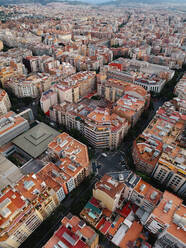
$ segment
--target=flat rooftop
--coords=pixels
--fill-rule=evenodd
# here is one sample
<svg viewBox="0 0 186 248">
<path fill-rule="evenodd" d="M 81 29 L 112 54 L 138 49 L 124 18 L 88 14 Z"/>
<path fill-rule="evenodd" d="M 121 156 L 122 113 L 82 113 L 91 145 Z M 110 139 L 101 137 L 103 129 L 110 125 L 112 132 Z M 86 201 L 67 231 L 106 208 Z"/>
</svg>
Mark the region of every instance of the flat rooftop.
<svg viewBox="0 0 186 248">
<path fill-rule="evenodd" d="M 52 128 L 42 122 L 37 125 L 19 136 L 12 141 L 13 143 L 24 151 L 28 154 L 34 158 L 36 158 L 42 154 L 47 148 L 49 143 L 58 135 L 59 135 L 59 132 L 58 132 Z"/>
</svg>

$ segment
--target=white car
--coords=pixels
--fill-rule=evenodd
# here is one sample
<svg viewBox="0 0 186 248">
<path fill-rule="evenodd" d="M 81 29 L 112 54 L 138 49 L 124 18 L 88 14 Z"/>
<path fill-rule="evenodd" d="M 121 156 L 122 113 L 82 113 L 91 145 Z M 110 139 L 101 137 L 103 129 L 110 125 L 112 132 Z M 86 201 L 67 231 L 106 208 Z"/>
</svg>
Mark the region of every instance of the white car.
<svg viewBox="0 0 186 248">
<path fill-rule="evenodd" d="M 102 153 L 102 156 L 107 157 L 107 154 L 106 153 Z"/>
</svg>

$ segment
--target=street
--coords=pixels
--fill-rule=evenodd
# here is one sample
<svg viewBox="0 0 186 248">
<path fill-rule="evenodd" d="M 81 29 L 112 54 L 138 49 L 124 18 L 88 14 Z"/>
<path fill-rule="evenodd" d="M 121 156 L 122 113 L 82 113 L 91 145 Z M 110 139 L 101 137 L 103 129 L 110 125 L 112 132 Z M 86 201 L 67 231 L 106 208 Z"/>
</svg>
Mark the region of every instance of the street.
<svg viewBox="0 0 186 248">
<path fill-rule="evenodd" d="M 94 173 L 101 177 L 105 174 L 111 172 L 118 171 L 122 171 L 122 170 L 127 168 L 126 160 L 126 156 L 124 152 L 118 151 L 111 151 L 104 153 L 108 156 L 106 157 L 104 157 L 101 152 L 97 157 L 92 163 L 93 163 L 93 168 L 92 168 Z"/>
</svg>

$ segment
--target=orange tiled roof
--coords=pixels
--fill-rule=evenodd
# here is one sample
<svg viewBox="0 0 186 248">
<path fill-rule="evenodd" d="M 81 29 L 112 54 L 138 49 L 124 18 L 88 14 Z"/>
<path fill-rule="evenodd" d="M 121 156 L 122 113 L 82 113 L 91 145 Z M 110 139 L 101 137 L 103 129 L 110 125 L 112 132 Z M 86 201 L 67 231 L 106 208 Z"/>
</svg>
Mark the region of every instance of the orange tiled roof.
<svg viewBox="0 0 186 248">
<path fill-rule="evenodd" d="M 105 174 L 101 179 L 100 181 L 95 184 L 95 190 L 99 189 L 99 190 L 103 191 L 107 194 L 112 198 L 115 198 L 116 195 L 124 189 L 125 185 L 123 183 L 114 181 L 111 177 Z"/>
<path fill-rule="evenodd" d="M 173 222 L 175 222 L 174 219 L 174 215 L 173 218 L 167 230 L 167 232 L 171 234 L 173 236 L 180 240 L 184 243 L 186 244 L 186 235 L 185 230 L 182 229 L 184 228 L 179 228 L 179 226 L 178 225 Z M 178 209 L 176 210 L 174 214 L 175 214 L 181 217 L 182 218 L 186 219 L 185 215 L 186 213 L 186 206 L 184 205 L 180 205 Z"/>
<path fill-rule="evenodd" d="M 143 180 L 141 179 L 135 187 L 134 190 L 138 192 L 140 194 L 144 196 L 144 198 L 150 202 L 154 203 L 154 204 L 158 203 L 161 198 L 163 193 L 149 184 Z M 151 196 L 153 192 L 156 192 L 157 194 L 155 199 L 151 199 Z M 144 187 L 141 186 L 144 185 Z"/>
<path fill-rule="evenodd" d="M 129 241 L 135 241 L 139 236 L 143 228 L 143 226 L 139 223 L 135 221 L 134 221 L 132 225 L 125 235 L 121 242 L 120 241 L 119 247 L 122 248 L 126 248 Z"/>
<path fill-rule="evenodd" d="M 3 216 L 0 211 L 0 226 L 2 225 L 12 217 L 15 213 L 20 211 L 21 208 L 25 205 L 25 201 L 21 199 L 21 197 L 20 193 L 19 193 L 15 191 L 15 192 L 10 188 L 8 188 L 6 192 L 0 197 L 0 204 L 4 204 L 3 203 L 7 198 L 7 203 L 4 207 L 8 209 L 9 213 L 7 217 Z M 3 205 L 0 209 L 3 210 Z"/>
<path fill-rule="evenodd" d="M 17 183 L 15 186 L 15 189 L 19 191 L 23 196 L 31 201 L 33 201 L 36 197 L 37 199 L 37 194 L 34 194 L 34 190 L 39 190 L 37 191 L 42 192 L 43 190 L 41 184 L 43 182 L 38 176 L 36 179 L 33 173 L 22 177 Z"/>
<path fill-rule="evenodd" d="M 49 148 L 58 154 L 59 154 L 59 152 L 63 150 L 65 154 L 65 157 L 69 158 L 75 162 L 80 164 L 81 166 L 86 167 L 89 165 L 89 161 L 88 154 L 87 146 L 85 145 L 73 138 L 71 136 L 64 132 L 56 137 L 48 146 Z M 60 140 L 60 144 L 59 142 Z M 73 160 L 72 158 L 73 156 Z"/>
<path fill-rule="evenodd" d="M 181 199 L 173 194 L 172 194 L 167 191 L 166 190 L 163 194 L 163 197 L 158 206 L 153 210 L 152 214 L 154 217 L 156 219 L 161 223 L 165 225 L 170 223 L 172 219 L 172 217 L 177 207 L 181 205 L 182 201 L 182 199 Z M 164 211 L 165 204 L 172 199 L 172 205 L 170 210 L 166 213 Z"/>
</svg>

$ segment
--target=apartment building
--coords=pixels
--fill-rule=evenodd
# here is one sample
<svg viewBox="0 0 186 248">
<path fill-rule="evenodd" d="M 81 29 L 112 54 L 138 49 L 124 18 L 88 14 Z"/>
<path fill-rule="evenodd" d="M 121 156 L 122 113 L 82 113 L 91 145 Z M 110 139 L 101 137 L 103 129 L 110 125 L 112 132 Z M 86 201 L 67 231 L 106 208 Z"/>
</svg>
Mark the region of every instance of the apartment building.
<svg viewBox="0 0 186 248">
<path fill-rule="evenodd" d="M 172 194 L 167 191 L 165 191 L 163 195 L 163 197 L 157 207 L 153 210 L 146 223 L 146 228 L 152 233 L 157 235 L 157 240 L 155 243 L 154 247 L 160 248 L 160 247 L 164 248 L 165 247 L 177 247 L 181 248 L 185 247 L 186 240 L 185 233 L 185 207 L 186 206 L 182 205 L 182 200 L 176 196 Z"/>
<path fill-rule="evenodd" d="M 29 72 L 44 72 L 48 73 L 52 75 L 60 76 L 61 79 L 67 78 L 66 77 L 76 73 L 76 70 L 71 64 L 64 62 L 63 61 L 61 65 L 60 62 L 60 61 L 53 58 L 54 57 L 44 55 L 42 56 L 27 56 L 24 60 L 24 62 Z"/>
<path fill-rule="evenodd" d="M 57 97 L 57 93 L 55 92 L 51 89 L 48 90 L 42 93 L 40 100 L 40 105 L 43 112 L 46 113 L 48 112 L 50 107 L 56 104 L 57 104 L 58 99 Z"/>
<path fill-rule="evenodd" d="M 116 114 L 111 112 L 110 110 L 105 108 L 105 109 L 97 107 L 97 108 L 88 114 L 86 120 L 85 119 L 84 134 L 85 136 L 92 146 L 96 147 L 97 148 L 108 148 L 113 149 L 117 148 L 119 144 L 120 144 L 128 130 L 130 126 L 129 122 L 124 118 Z"/>
<path fill-rule="evenodd" d="M 184 116 L 186 113 L 186 72 L 180 80 L 175 87 L 174 92 L 174 93 L 177 97 L 174 98 L 175 103 L 176 107 L 180 113 L 182 113 Z"/>
<path fill-rule="evenodd" d="M 31 56 L 32 55 L 32 51 L 26 48 L 21 47 L 21 48 L 16 47 L 16 48 L 7 49 L 9 50 L 5 52 L 0 52 L 1 61 L 0 63 L 1 67 L 3 65 L 8 65 L 8 66 L 13 62 L 18 63 L 22 62 L 23 58 L 27 56 Z"/>
<path fill-rule="evenodd" d="M 68 192 L 69 188 L 67 190 L 68 181 L 70 181 L 70 177 L 64 173 L 63 174 L 56 165 L 51 162 L 49 162 L 38 172 L 37 172 L 36 176 L 44 181 L 48 187 L 53 188 L 56 193 L 57 198 L 60 203 L 65 197 Z"/>
<path fill-rule="evenodd" d="M 95 90 L 96 84 L 96 73 L 94 72 L 90 72 L 86 71 L 84 72 L 80 72 L 70 76 L 63 80 L 58 80 L 57 78 L 57 83 L 52 86 L 49 91 L 43 93 L 43 94 L 40 100 L 41 105 L 42 109 L 45 113 L 49 110 L 49 108 L 57 103 L 62 103 L 66 101 L 70 103 L 77 103 L 82 98 L 88 94 Z"/>
<path fill-rule="evenodd" d="M 45 177 L 45 176 L 49 177 L 59 185 L 60 185 L 60 192 L 59 194 L 61 198 L 59 199 L 63 200 L 68 193 L 69 193 L 81 183 L 86 176 L 86 170 L 80 165 L 78 165 L 68 158 L 64 158 L 57 161 L 57 165 L 50 162 L 43 167 L 37 174 L 41 177 Z"/>
<path fill-rule="evenodd" d="M 19 72 L 18 72 L 17 68 L 12 67 L 8 66 L 9 67 L 3 67 L 0 71 L 0 78 L 2 85 L 3 88 L 7 88 L 8 87 L 8 83 L 6 83 L 14 77 L 16 77 Z"/>
<path fill-rule="evenodd" d="M 154 209 L 159 202 L 162 196 L 162 192 L 161 192 L 152 186 L 141 179 L 134 188 L 130 198 L 130 200 L 138 206 L 143 208 L 143 210 L 149 213 Z"/>
<path fill-rule="evenodd" d="M 65 133 L 60 135 L 49 144 L 49 156 L 55 157 L 53 155 L 59 156 L 59 151 L 62 155 L 60 161 L 58 156 L 55 164 L 49 162 L 36 174 L 32 173 L 17 179 L 18 179 L 13 189 L 7 187 L 7 189 L 2 191 L 0 199 L 1 210 L 0 213 L 0 225 L 1 229 L 0 234 L 0 246 L 3 248 L 15 248 L 21 245 L 22 242 L 40 225 L 43 220 L 49 216 L 65 197 L 65 196 L 81 183 L 84 178 L 89 175 L 89 161 L 87 147 L 83 144 L 74 139 Z M 90 231 L 87 235 L 82 233 L 81 237 L 85 237 L 89 246 L 84 247 L 97 247 L 97 236 L 93 235 L 90 238 Z M 7 192 L 8 196 L 3 196 Z"/>
<path fill-rule="evenodd" d="M 159 235 L 157 240 L 154 245 L 155 248 L 160 248 L 177 247 L 181 248 L 185 247 L 186 240 L 185 233 L 185 227 L 186 217 L 185 219 L 186 206 L 181 204 L 175 211 L 170 222 L 168 227 Z"/>
<path fill-rule="evenodd" d="M 152 137 L 144 136 L 146 135 L 142 134 L 134 141 L 133 146 L 132 154 L 137 171 L 138 170 L 146 174 L 151 175 L 151 174 L 156 166 L 156 163 L 157 165 L 161 153 L 163 148 L 162 149 L 163 145 L 162 142 Z"/>
<path fill-rule="evenodd" d="M 29 97 L 35 98 L 41 95 L 42 93 L 43 92 L 49 89 L 51 85 L 55 80 L 55 77 L 46 73 L 36 73 L 34 74 L 30 74 L 27 76 L 18 74 L 13 76 L 4 82 L 4 83 L 8 89 L 9 88 L 18 98 Z"/>
<path fill-rule="evenodd" d="M 2 115 L 0 118 L 0 144 L 1 146 L 7 143 L 20 134 L 29 129 L 29 122 L 22 117 L 18 116 L 13 112 L 11 111 L 6 114 Z"/>
<path fill-rule="evenodd" d="M 176 96 L 178 96 L 179 99 L 186 99 L 186 72 L 181 79 L 179 81 L 175 87 L 174 92 Z"/>
<path fill-rule="evenodd" d="M 97 89 L 98 95 L 99 95 L 103 97 L 109 101 L 114 102 L 115 102 L 123 95 L 124 91 L 124 87 L 121 86 L 125 83 L 122 81 L 117 81 L 112 79 L 106 80 L 107 79 L 103 76 L 105 75 L 100 75 L 100 81 L 99 79 L 97 85 Z"/>
<path fill-rule="evenodd" d="M 138 218 L 143 225 L 145 224 L 147 219 L 153 210 L 159 203 L 162 197 L 162 192 L 161 192 L 143 180 L 137 175 L 130 171 L 125 171 L 123 172 L 115 172 L 104 175 L 104 176 L 100 181 L 96 183 L 93 190 L 93 194 L 94 198 L 95 198 L 101 202 L 101 206 L 108 209 L 113 212 L 117 209 L 117 211 L 121 211 L 121 215 L 125 211 L 121 209 L 128 207 L 124 207 L 126 201 L 136 205 L 137 207 L 134 215 Z M 117 192 L 115 196 L 116 190 Z M 119 189 L 116 188 L 119 187 Z M 120 189 L 121 186 L 121 191 Z"/>
<path fill-rule="evenodd" d="M 62 219 L 61 223 L 62 223 L 60 227 L 59 228 L 50 239 L 43 247 L 43 248 L 64 247 L 72 247 L 76 248 L 80 247 L 85 248 L 98 248 L 99 244 L 99 237 L 97 233 L 82 220 L 78 217 L 76 216 L 72 216 L 70 213 Z"/>
<path fill-rule="evenodd" d="M 71 230 L 76 229 L 80 232 L 78 232 L 81 239 L 83 241 L 89 246 L 87 247 L 93 248 L 97 248 L 99 245 L 99 236 L 90 226 L 86 225 L 86 223 L 78 217 L 76 216 L 72 216 L 70 213 L 62 219 L 62 225 L 67 226 L 65 227 Z"/>
<path fill-rule="evenodd" d="M 70 86 L 78 85 L 79 87 L 79 97 L 81 98 L 87 95 L 93 91 L 95 90 L 96 86 L 96 72 L 86 71 L 82 71 L 84 72 L 79 72 L 65 79 L 64 82 Z"/>
<path fill-rule="evenodd" d="M 44 181 L 36 175 L 32 173 L 25 176 L 19 180 L 15 186 L 15 189 L 21 193 L 34 207 L 40 214 L 43 218 L 44 219 L 50 215 L 59 204 L 59 202 L 56 193 L 53 188 L 49 188 L 45 181 Z"/>
<path fill-rule="evenodd" d="M 101 81 L 98 85 L 98 94 L 106 98 L 96 102 L 91 98 L 94 94 L 87 96 L 77 104 L 73 104 L 67 103 L 67 101 L 57 105 L 54 105 L 49 109 L 50 119 L 66 126 L 69 130 L 73 128 L 77 129 L 85 136 L 92 146 L 99 148 L 103 148 L 116 149 L 122 141 L 131 126 L 135 125 L 144 110 L 148 107 L 150 99 L 149 94 L 142 87 L 134 85 L 117 80 L 110 79 L 105 83 Z M 109 103 L 118 100 L 116 103 Z"/>
<path fill-rule="evenodd" d="M 183 115 L 176 111 L 174 106 L 171 102 L 167 102 L 157 111 L 156 115 L 142 134 L 138 137 L 134 143 L 132 152 L 134 161 L 136 165 L 137 170 L 141 171 L 151 176 L 160 183 L 170 188 L 175 192 L 179 191 L 181 196 L 185 195 L 185 155 L 184 142 L 182 142 L 182 134 L 185 128 Z"/>
<path fill-rule="evenodd" d="M 2 50 L 4 46 L 3 47 L 3 43 L 0 39 L 0 52 Z"/>
<path fill-rule="evenodd" d="M 124 199 L 124 195 L 125 185 L 121 182 L 119 182 L 115 180 L 111 177 L 105 174 L 101 179 L 100 181 L 95 184 L 93 191 L 93 197 L 100 201 L 102 206 L 107 208 L 108 209 L 113 212 L 114 211 L 122 205 Z"/>
<path fill-rule="evenodd" d="M 74 164 L 73 161 L 67 158 L 63 158 L 59 161 L 61 161 L 61 164 L 59 166 L 60 169 L 70 176 L 71 181 L 75 182 L 74 183 L 74 187 L 76 187 L 84 180 L 87 175 L 87 171 L 85 167 L 75 162 Z"/>
<path fill-rule="evenodd" d="M 145 102 L 144 100 L 140 100 L 137 98 L 133 96 L 127 95 L 123 95 L 115 104 L 114 109 L 113 111 L 118 114 L 118 115 L 127 119 L 131 125 L 132 126 L 134 126 L 136 124 L 144 110 L 145 106 Z"/>
<path fill-rule="evenodd" d="M 184 158 L 185 150 L 184 148 L 177 146 L 170 145 L 166 148 L 165 148 L 160 157 L 155 169 L 152 174 L 153 178 L 160 183 L 170 188 L 175 192 L 178 192 L 179 190 L 183 190 L 182 194 L 178 194 L 183 197 L 186 195 L 185 180 L 186 180 L 185 165 L 186 163 Z"/>
<path fill-rule="evenodd" d="M 169 67 L 157 65 L 158 64 L 151 64 L 147 62 L 133 59 L 132 60 L 120 58 L 119 59 L 112 61 L 107 68 L 107 77 L 109 78 L 113 78 L 121 80 L 139 85 L 146 89 L 149 92 L 155 92 L 159 93 L 162 89 L 167 81 L 173 78 L 174 74 L 174 71 L 169 69 Z"/>
<path fill-rule="evenodd" d="M 171 69 L 181 69 L 184 63 L 184 56 L 183 54 L 179 54 L 177 58 L 172 57 L 173 54 L 169 54 L 171 55 L 170 57 L 159 55 L 147 54 L 147 52 L 146 51 L 142 52 L 142 50 L 138 48 L 135 52 L 134 51 L 132 52 L 136 54 L 135 55 L 136 58 L 150 63 L 157 64 L 165 66 L 167 66 Z M 153 50 L 150 47 L 151 51 Z"/>
<path fill-rule="evenodd" d="M 138 214 L 143 212 L 143 208 L 143 206 L 139 206 L 135 204 L 136 200 L 128 196 L 132 194 L 125 196 L 129 193 L 132 193 L 134 188 L 135 188 L 134 192 L 136 192 L 136 185 L 140 182 L 140 178 L 130 171 L 126 172 L 114 172 L 104 176 L 100 181 L 96 183 L 93 192 L 93 196 L 85 206 L 80 215 L 85 221 L 89 223 L 100 232 L 104 235 L 115 245 L 122 248 L 130 247 L 134 247 L 141 244 L 144 237 L 141 233 L 143 228 L 142 224 L 136 220 L 136 216 L 142 222 L 141 216 Z M 156 190 L 152 188 L 148 194 L 148 191 L 151 186 L 147 185 L 146 191 L 144 188 L 144 195 L 146 195 L 146 201 L 148 201 L 148 197 Z M 156 201 L 153 194 L 153 200 L 149 200 L 149 202 L 153 201 L 155 207 L 158 204 L 160 196 L 157 191 L 157 197 Z M 144 212 L 147 213 L 145 221 L 151 212 L 149 208 L 149 212 Z M 144 200 L 144 207 L 146 210 L 145 202 Z M 143 184 L 140 184 L 139 187 Z M 131 202 L 131 198 L 133 201 Z"/>
<path fill-rule="evenodd" d="M 27 56 L 25 59 L 25 63 L 30 72 L 45 72 L 49 73 L 49 70 L 55 68 L 59 67 L 60 63 L 58 60 L 56 60 L 52 57 L 44 55 L 45 56 Z"/>
<path fill-rule="evenodd" d="M 42 215 L 31 205 L 28 202 L 21 194 L 14 189 L 7 187 L 2 193 L 0 197 L 0 210 L 1 208 L 0 215 L 0 246 L 3 248 L 15 248 L 19 247 L 34 230 L 40 225 L 43 220 Z"/>
<path fill-rule="evenodd" d="M 9 111 L 11 107 L 11 103 L 9 99 L 9 97 L 5 90 L 1 89 L 0 90 L 0 116 L 5 114 Z"/>
<path fill-rule="evenodd" d="M 130 83 L 125 80 L 120 80 L 112 78 L 106 79 L 103 72 L 103 76 L 101 73 L 100 76 L 100 80 L 98 80 L 97 89 L 98 95 L 99 95 L 110 101 L 114 103 L 118 101 L 123 95 L 129 95 L 129 97 L 133 97 L 138 99 L 142 101 L 144 100 L 145 102 L 144 106 L 147 108 L 149 104 L 150 99 L 150 95 L 149 94 L 143 87 Z"/>
<path fill-rule="evenodd" d="M 146 222 L 149 216 L 153 210 L 159 203 L 160 199 L 161 201 L 162 195 L 163 193 L 158 190 L 152 186 L 141 179 L 140 180 L 134 187 L 131 193 L 129 200 L 137 206 L 139 207 L 135 213 L 135 217 L 136 215 L 139 219 L 142 225 L 144 225 Z"/>
<path fill-rule="evenodd" d="M 75 67 L 70 64 L 70 63 L 63 62 L 56 68 L 51 68 L 49 69 L 49 73 L 52 75 L 57 75 L 55 76 L 62 78 L 60 79 L 64 79 L 71 75 L 75 74 L 76 72 L 76 71 Z"/>
<path fill-rule="evenodd" d="M 71 167 L 69 164 L 69 166 L 71 171 L 79 171 L 78 167 L 81 166 L 83 167 L 84 171 L 83 173 L 85 177 L 89 175 L 90 170 L 89 163 L 88 150 L 86 145 L 85 145 L 73 138 L 71 136 L 64 132 L 53 139 L 53 140 L 48 146 L 48 151 L 50 156 L 55 158 L 56 156 L 57 160 L 62 159 L 62 166 L 61 166 L 63 169 L 63 162 L 65 165 L 66 161 L 72 163 Z M 64 170 L 65 172 L 65 168 L 64 166 Z"/>
<path fill-rule="evenodd" d="M 58 97 L 58 101 L 59 103 L 63 103 L 65 101 L 72 103 L 77 103 L 80 99 L 80 89 L 78 85 L 76 84 L 72 86 L 67 83 L 62 82 L 58 82 L 60 83 L 54 85 L 53 88 L 55 92 L 57 92 Z"/>
<path fill-rule="evenodd" d="M 173 99 L 174 103 L 176 107 L 176 108 L 181 114 L 186 115 L 186 97 L 183 99 L 181 99 L 177 97 L 176 97 L 174 98 Z"/>
</svg>

